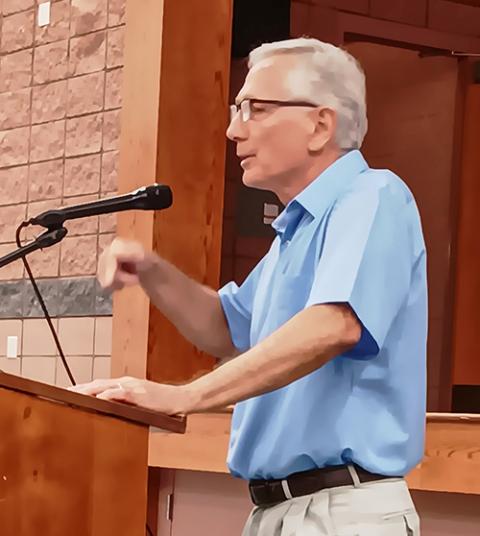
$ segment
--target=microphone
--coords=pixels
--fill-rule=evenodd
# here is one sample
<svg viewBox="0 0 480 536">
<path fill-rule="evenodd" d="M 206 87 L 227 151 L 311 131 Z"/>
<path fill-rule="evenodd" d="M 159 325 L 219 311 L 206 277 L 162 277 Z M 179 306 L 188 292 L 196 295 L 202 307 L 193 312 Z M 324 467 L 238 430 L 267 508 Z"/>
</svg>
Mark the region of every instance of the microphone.
<svg viewBox="0 0 480 536">
<path fill-rule="evenodd" d="M 125 194 L 87 203 L 56 209 L 49 210 L 29 220 L 28 224 L 41 226 L 51 229 L 62 227 L 63 223 L 67 220 L 75 219 L 129 210 L 160 210 L 165 209 L 171 206 L 173 201 L 171 189 L 167 185 L 153 184 Z"/>
</svg>

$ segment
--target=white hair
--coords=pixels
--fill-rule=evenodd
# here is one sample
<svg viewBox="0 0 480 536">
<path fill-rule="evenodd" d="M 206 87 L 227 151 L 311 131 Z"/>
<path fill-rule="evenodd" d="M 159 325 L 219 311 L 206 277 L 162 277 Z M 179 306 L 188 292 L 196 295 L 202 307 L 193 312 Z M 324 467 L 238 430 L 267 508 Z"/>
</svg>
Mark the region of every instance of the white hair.
<svg viewBox="0 0 480 536">
<path fill-rule="evenodd" d="M 250 70 L 260 62 L 273 56 L 289 54 L 297 56 L 299 65 L 289 77 L 288 82 L 299 98 L 307 98 L 315 104 L 328 107 L 335 111 L 337 115 L 336 141 L 341 149 L 347 150 L 360 148 L 366 135 L 368 124 L 366 112 L 366 99 L 365 76 L 363 69 L 355 58 L 346 51 L 331 44 L 311 38 L 298 38 L 264 44 L 251 51 L 248 65 Z M 295 74 L 301 74 L 301 81 Z"/>
</svg>

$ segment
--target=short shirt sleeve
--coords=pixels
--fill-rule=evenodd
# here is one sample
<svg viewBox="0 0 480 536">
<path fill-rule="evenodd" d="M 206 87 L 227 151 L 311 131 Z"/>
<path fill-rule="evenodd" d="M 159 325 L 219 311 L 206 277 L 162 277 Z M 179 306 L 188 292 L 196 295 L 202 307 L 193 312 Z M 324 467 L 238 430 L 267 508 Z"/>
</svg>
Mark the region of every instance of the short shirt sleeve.
<svg viewBox="0 0 480 536">
<path fill-rule="evenodd" d="M 263 258 L 247 277 L 240 287 L 234 282 L 230 282 L 223 287 L 218 291 L 222 306 L 230 332 L 233 344 L 239 351 L 244 352 L 250 348 L 250 333 L 253 304 L 255 294 L 263 267 L 265 258 Z"/>
<path fill-rule="evenodd" d="M 376 355 L 383 344 L 390 328 L 402 305 L 408 298 L 411 281 L 412 266 L 411 225 L 412 209 L 404 191 L 371 186 L 359 191 L 350 192 L 338 201 L 331 213 L 326 229 L 323 246 L 310 295 L 306 306 L 325 303 L 349 303 L 362 325 L 362 337 L 356 347 L 346 355 L 353 357 L 364 357 Z"/>
</svg>

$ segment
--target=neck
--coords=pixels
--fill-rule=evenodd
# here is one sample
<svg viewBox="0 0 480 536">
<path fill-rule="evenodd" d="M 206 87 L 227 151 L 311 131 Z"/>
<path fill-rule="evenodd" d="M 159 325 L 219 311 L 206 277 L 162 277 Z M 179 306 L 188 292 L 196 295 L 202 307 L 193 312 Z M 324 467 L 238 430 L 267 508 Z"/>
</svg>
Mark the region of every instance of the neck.
<svg viewBox="0 0 480 536">
<path fill-rule="evenodd" d="M 333 150 L 326 154 L 322 154 L 322 158 L 312 159 L 307 166 L 289 173 L 288 178 L 284 183 L 278 185 L 274 192 L 285 206 L 310 184 L 339 158 L 345 153 L 338 150 Z"/>
</svg>

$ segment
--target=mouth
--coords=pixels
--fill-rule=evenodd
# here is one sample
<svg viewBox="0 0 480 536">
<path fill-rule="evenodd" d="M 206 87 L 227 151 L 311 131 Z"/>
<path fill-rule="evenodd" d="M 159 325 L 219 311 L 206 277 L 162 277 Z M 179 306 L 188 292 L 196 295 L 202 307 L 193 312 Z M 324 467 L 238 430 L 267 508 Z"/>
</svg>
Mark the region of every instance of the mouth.
<svg viewBox="0 0 480 536">
<path fill-rule="evenodd" d="M 255 156 L 256 155 L 251 154 L 247 154 L 245 155 L 238 155 L 238 156 L 240 160 L 240 164 L 243 168 L 244 163 L 245 164 Z"/>
</svg>

